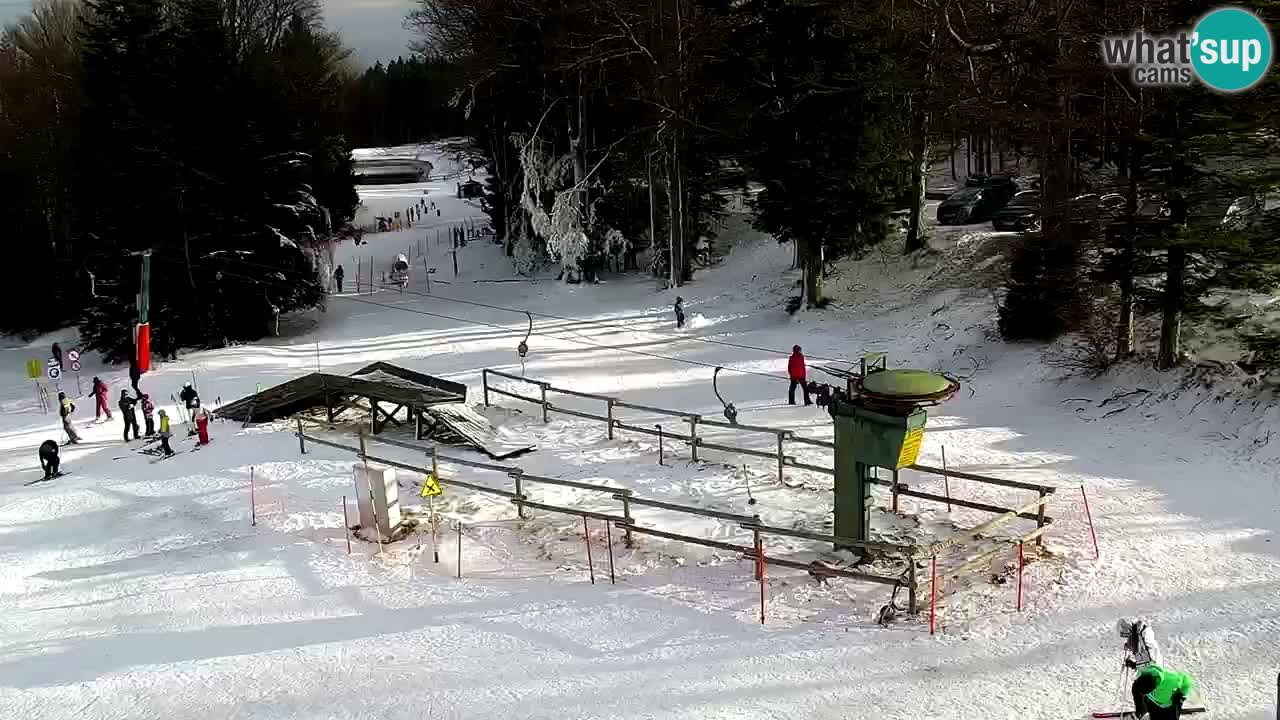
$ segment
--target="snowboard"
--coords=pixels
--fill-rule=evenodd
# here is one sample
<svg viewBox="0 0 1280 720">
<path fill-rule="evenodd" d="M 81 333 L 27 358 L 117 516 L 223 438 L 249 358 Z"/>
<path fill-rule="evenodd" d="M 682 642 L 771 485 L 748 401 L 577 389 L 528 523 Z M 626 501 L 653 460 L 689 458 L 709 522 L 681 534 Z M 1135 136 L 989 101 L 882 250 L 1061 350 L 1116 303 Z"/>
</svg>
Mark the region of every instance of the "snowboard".
<svg viewBox="0 0 1280 720">
<path fill-rule="evenodd" d="M 43 477 L 23 483 L 24 486 L 30 486 L 38 483 L 50 481 L 50 480 L 62 477 L 70 473 L 68 472 L 59 471 L 57 474 L 47 477 Z"/>
<path fill-rule="evenodd" d="M 1135 714 L 1131 711 L 1120 711 L 1118 712 L 1096 712 L 1092 713 L 1092 718 L 1103 719 L 1109 718 L 1124 719 L 1131 719 L 1135 718 Z M 1182 715 L 1205 713 L 1207 709 L 1203 707 L 1184 707 L 1181 711 Z"/>
</svg>

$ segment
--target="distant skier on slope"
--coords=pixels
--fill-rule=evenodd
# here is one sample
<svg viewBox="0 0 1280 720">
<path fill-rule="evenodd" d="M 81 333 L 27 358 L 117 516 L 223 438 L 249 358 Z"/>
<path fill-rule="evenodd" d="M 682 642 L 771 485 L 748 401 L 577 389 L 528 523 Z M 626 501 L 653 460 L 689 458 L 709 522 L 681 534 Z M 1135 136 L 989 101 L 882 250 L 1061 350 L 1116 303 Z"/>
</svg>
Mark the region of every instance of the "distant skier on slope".
<svg viewBox="0 0 1280 720">
<path fill-rule="evenodd" d="M 60 392 L 58 397 L 59 399 L 59 412 L 64 431 L 68 437 L 68 444 L 77 444 L 79 439 L 72 422 L 71 416 L 75 409 L 74 405 L 64 392 Z"/>
<path fill-rule="evenodd" d="M 677 323 L 677 329 L 683 328 L 685 321 L 685 313 L 683 303 L 684 303 L 683 298 L 678 296 L 674 304 L 674 311 Z"/>
<path fill-rule="evenodd" d="M 133 429 L 134 439 L 140 439 L 141 435 L 139 429 L 136 412 L 136 405 L 137 401 L 129 396 L 127 389 L 122 389 L 118 403 L 124 423 L 124 442 L 129 442 L 130 429 Z"/>
<path fill-rule="evenodd" d="M 1140 672 L 1132 687 L 1136 718 L 1147 716 L 1150 720 L 1178 720 L 1182 712 L 1183 704 L 1194 688 L 1194 682 L 1190 675 L 1165 669 L 1154 663 L 1145 666 Z"/>
<path fill-rule="evenodd" d="M 190 382 L 186 382 L 178 397 L 184 404 L 186 411 L 188 426 L 188 435 L 195 435 L 196 431 L 194 424 L 195 410 L 200 407 L 200 400 L 197 391 Z"/>
<path fill-rule="evenodd" d="M 40 445 L 38 453 L 44 475 L 44 479 L 51 479 L 60 475 L 58 451 L 58 444 L 53 440 L 46 440 Z"/>
<path fill-rule="evenodd" d="M 788 374 L 790 381 L 788 396 L 789 404 L 796 405 L 795 391 L 798 386 L 802 389 L 805 407 L 812 404 L 806 380 L 806 372 L 805 359 L 799 345 L 795 345 L 788 362 Z"/>
<path fill-rule="evenodd" d="M 334 270 L 333 275 L 338 293 L 341 294 L 343 291 L 343 282 L 345 273 L 342 265 L 338 265 L 336 269 Z"/>
<path fill-rule="evenodd" d="M 102 415 L 105 414 L 107 420 L 112 420 L 112 416 L 107 399 L 108 391 L 106 384 L 101 381 L 98 377 L 93 377 L 91 393 L 95 399 L 95 420 L 100 420 Z"/>
<path fill-rule="evenodd" d="M 138 385 L 142 373 L 136 358 L 131 356 L 129 360 L 129 378 L 136 395 L 140 396 L 142 394 Z"/>
<path fill-rule="evenodd" d="M 1123 618 L 1117 621 L 1117 632 L 1123 638 L 1125 655 L 1124 662 L 1125 667 L 1140 671 L 1148 665 L 1161 665 L 1161 659 L 1160 652 L 1153 629 L 1148 623 L 1140 619 L 1131 620 Z"/>
<path fill-rule="evenodd" d="M 52 356 L 60 370 L 64 369 L 63 366 L 63 352 L 58 342 L 52 343 Z"/>
</svg>

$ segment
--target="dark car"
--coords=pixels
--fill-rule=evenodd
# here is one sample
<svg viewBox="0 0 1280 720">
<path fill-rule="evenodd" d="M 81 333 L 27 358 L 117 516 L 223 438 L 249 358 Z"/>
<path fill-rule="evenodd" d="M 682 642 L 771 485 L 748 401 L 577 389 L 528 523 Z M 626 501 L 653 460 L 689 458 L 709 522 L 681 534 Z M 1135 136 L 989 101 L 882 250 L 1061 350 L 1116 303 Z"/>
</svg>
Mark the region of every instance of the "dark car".
<svg viewBox="0 0 1280 720">
<path fill-rule="evenodd" d="M 990 219 L 995 212 L 1005 205 L 1017 191 L 1017 187 L 1010 177 L 1003 176 L 982 176 L 971 178 L 965 183 L 969 186 L 952 194 L 938 206 L 937 219 L 940 224 L 969 224 L 982 222 Z"/>
<path fill-rule="evenodd" d="M 1022 231 L 1031 228 L 1038 219 L 1041 208 L 1041 195 L 1039 191 L 1030 190 L 1017 193 L 1006 205 L 994 213 L 992 217 L 992 226 L 995 231 Z"/>
</svg>

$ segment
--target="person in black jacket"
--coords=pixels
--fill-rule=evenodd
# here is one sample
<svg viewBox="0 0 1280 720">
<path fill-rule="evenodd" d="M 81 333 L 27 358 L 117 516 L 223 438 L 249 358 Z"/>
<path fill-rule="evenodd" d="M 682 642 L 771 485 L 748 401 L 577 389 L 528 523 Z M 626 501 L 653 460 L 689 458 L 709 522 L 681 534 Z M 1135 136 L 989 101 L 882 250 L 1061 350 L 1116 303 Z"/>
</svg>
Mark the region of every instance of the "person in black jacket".
<svg viewBox="0 0 1280 720">
<path fill-rule="evenodd" d="M 333 274 L 338 294 L 343 292 L 343 282 L 345 273 L 342 265 L 338 265 Z"/>
<path fill-rule="evenodd" d="M 135 357 L 130 357 L 129 364 L 129 375 L 131 384 L 136 394 L 139 398 L 142 394 L 138 385 L 142 373 Z"/>
<path fill-rule="evenodd" d="M 39 457 L 44 475 L 44 479 L 50 479 L 56 477 L 61 474 L 59 470 L 58 443 L 52 440 L 46 440 L 39 447 Z"/>
<path fill-rule="evenodd" d="M 124 439 L 127 444 L 129 440 L 130 429 L 132 428 L 135 439 L 140 439 L 141 435 L 136 414 L 136 400 L 129 397 L 127 390 L 122 389 L 119 401 L 118 406 L 121 411 L 125 424 L 124 431 Z"/>
<path fill-rule="evenodd" d="M 52 344 L 52 355 L 61 371 L 63 368 L 63 353 L 59 343 L 56 342 Z"/>
</svg>

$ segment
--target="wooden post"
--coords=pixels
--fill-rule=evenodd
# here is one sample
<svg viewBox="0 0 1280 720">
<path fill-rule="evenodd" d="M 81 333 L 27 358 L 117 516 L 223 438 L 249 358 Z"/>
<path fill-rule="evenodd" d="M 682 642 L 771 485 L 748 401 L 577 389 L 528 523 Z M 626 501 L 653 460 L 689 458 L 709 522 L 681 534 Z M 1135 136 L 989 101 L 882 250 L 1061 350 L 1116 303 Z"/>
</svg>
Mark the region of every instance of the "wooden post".
<svg viewBox="0 0 1280 720">
<path fill-rule="evenodd" d="M 549 410 L 546 396 L 547 386 L 545 383 L 540 383 L 541 401 L 543 420 L 544 423 L 549 422 Z"/>
<path fill-rule="evenodd" d="M 455 278 L 458 276 L 458 272 L 457 249 L 451 251 L 452 256 L 453 270 L 453 275 Z"/>
<path fill-rule="evenodd" d="M 369 271 L 369 288 L 372 293 L 374 289 L 374 260 L 372 255 L 370 256 Z"/>
<path fill-rule="evenodd" d="M 584 538 L 586 545 L 587 556 L 590 580 L 591 584 L 595 584 L 594 568 L 592 559 L 592 555 L 589 537 L 589 532 L 588 523 L 586 515 L 583 515 Z"/>
<path fill-rule="evenodd" d="M 527 517 L 525 508 L 523 502 L 525 498 L 522 491 L 522 472 L 510 473 L 514 481 L 514 485 L 516 497 L 516 505 L 518 514 L 518 518 L 523 519 Z"/>
<path fill-rule="evenodd" d="M 949 513 L 952 509 L 950 501 L 949 480 L 947 469 L 947 462 L 945 450 L 945 445 L 941 446 L 942 460 L 942 464 L 944 484 L 944 492 L 947 499 L 947 507 Z"/>
<path fill-rule="evenodd" d="M 931 556 L 931 586 L 930 609 L 930 635 L 935 635 L 936 619 L 937 578 L 936 555 Z"/>
<path fill-rule="evenodd" d="M 422 411 L 418 408 L 414 408 L 410 410 L 413 414 L 415 423 L 415 440 L 422 440 Z"/>
<path fill-rule="evenodd" d="M 483 403 L 486 408 L 490 407 L 488 382 L 487 377 L 488 369 L 486 368 L 482 370 Z"/>
<path fill-rule="evenodd" d="M 687 419 L 690 425 L 690 436 L 691 456 L 692 462 L 698 462 L 698 445 L 697 428 L 698 416 L 692 416 Z"/>
<path fill-rule="evenodd" d="M 892 494 L 892 509 L 895 514 L 899 511 L 899 470 L 895 469 L 892 472 L 891 496 Z"/>
<path fill-rule="evenodd" d="M 1017 579 L 1016 600 L 1016 610 L 1020 613 L 1022 610 L 1023 584 L 1023 569 L 1025 565 L 1024 554 L 1024 543 L 1019 540 L 1018 547 Z"/>
<path fill-rule="evenodd" d="M 430 521 L 432 533 L 432 544 L 434 563 L 439 565 L 438 532 L 438 520 L 434 508 L 434 496 L 429 497 L 429 507 Z"/>
<path fill-rule="evenodd" d="M 606 540 L 608 552 L 610 581 L 611 585 L 616 584 L 613 553 L 611 535 L 611 525 L 612 523 L 606 520 L 605 522 L 606 532 Z"/>
<path fill-rule="evenodd" d="M 1042 489 L 1039 492 L 1039 496 L 1042 502 L 1039 504 L 1037 515 L 1037 524 L 1038 528 L 1043 528 L 1045 524 L 1046 509 L 1047 503 L 1047 492 Z M 1036 545 L 1039 547 L 1043 545 L 1043 534 L 1036 538 Z"/>
<path fill-rule="evenodd" d="M 614 439 L 614 422 L 613 418 L 614 408 L 614 400 L 611 398 L 607 400 L 607 415 L 608 421 L 607 437 L 610 441 Z"/>
<path fill-rule="evenodd" d="M 346 497 L 345 494 L 342 498 L 342 509 L 344 520 L 344 530 L 348 555 L 351 554 L 350 529 L 349 518 L 348 519 Z"/>
<path fill-rule="evenodd" d="M 297 424 L 297 429 L 300 449 L 300 453 L 306 455 L 305 442 L 301 417 L 296 418 Z"/>
<path fill-rule="evenodd" d="M 458 523 L 457 536 L 457 578 L 461 580 L 462 574 L 462 532 L 463 528 L 462 523 L 459 519 Z"/>
<path fill-rule="evenodd" d="M 914 548 L 912 552 L 908 557 L 908 612 L 913 616 L 917 611 L 917 605 L 918 583 L 915 559 L 916 558 Z"/>
<path fill-rule="evenodd" d="M 626 524 L 624 528 L 624 544 L 629 549 L 633 547 L 633 535 L 631 530 L 632 518 L 630 510 L 630 503 L 628 495 L 624 494 L 622 496 L 623 516 Z"/>
<path fill-rule="evenodd" d="M 380 528 L 378 525 L 376 514 L 376 502 L 372 488 L 372 484 L 368 472 L 368 464 L 365 439 L 365 435 L 362 428 L 359 434 L 360 459 L 361 459 L 366 472 L 366 481 L 368 484 L 370 507 L 372 513 L 374 517 L 374 531 L 377 538 L 378 546 L 378 555 L 383 556 L 383 542 Z"/>
<path fill-rule="evenodd" d="M 656 427 L 658 432 L 658 444 L 659 466 L 664 465 L 663 431 L 661 425 L 657 423 Z"/>
<path fill-rule="evenodd" d="M 784 467 L 785 463 L 784 448 L 784 441 L 786 433 L 780 430 L 777 434 L 777 475 L 779 484 L 782 484 L 784 480 Z"/>
<path fill-rule="evenodd" d="M 766 617 L 766 611 L 765 607 L 766 595 L 765 561 L 764 560 L 762 539 L 759 530 L 753 530 L 753 535 L 756 564 L 757 569 L 756 573 L 759 584 L 760 592 L 760 623 L 765 625 Z"/>
<path fill-rule="evenodd" d="M 362 260 L 358 256 L 357 261 L 357 270 L 356 275 L 357 295 L 361 294 L 362 268 Z"/>
<path fill-rule="evenodd" d="M 1085 490 L 1085 486 L 1082 483 L 1080 487 L 1085 509 L 1092 540 L 1095 550 L 1095 559 L 1100 559 L 1100 552 L 1097 540 L 1095 528 L 1091 517 L 1091 513 L 1087 499 L 1087 495 Z"/>
<path fill-rule="evenodd" d="M 250 480 L 251 488 L 251 526 L 256 526 L 256 497 L 255 484 L 254 467 L 251 466 Z"/>
</svg>

